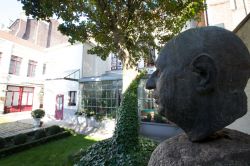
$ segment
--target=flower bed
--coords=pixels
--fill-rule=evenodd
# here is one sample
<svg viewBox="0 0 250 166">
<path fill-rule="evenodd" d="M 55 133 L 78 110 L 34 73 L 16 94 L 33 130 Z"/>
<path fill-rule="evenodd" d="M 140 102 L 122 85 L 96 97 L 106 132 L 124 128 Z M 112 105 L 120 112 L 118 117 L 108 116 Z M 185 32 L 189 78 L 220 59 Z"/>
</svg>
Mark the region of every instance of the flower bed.
<svg viewBox="0 0 250 166">
<path fill-rule="evenodd" d="M 38 130 L 29 132 L 24 134 L 20 134 L 13 136 L 5 138 L 1 138 L 0 140 L 0 144 L 3 146 L 0 146 L 0 158 L 10 155 L 17 152 L 22 151 L 26 149 L 31 148 L 35 146 L 40 145 L 44 143 L 66 137 L 67 136 L 71 135 L 70 132 L 65 130 L 66 129 L 61 128 L 58 126 L 50 126 L 52 127 L 45 128 Z"/>
</svg>

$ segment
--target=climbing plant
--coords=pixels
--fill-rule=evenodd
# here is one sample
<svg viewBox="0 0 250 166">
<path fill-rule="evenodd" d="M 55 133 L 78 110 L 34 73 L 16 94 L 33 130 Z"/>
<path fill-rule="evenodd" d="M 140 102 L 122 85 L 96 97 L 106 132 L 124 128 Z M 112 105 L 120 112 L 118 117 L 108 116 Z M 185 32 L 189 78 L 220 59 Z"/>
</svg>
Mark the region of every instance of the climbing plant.
<svg viewBox="0 0 250 166">
<path fill-rule="evenodd" d="M 139 137 L 139 122 L 137 110 L 138 110 L 137 90 L 140 80 L 145 73 L 143 72 L 137 76 L 135 80 L 131 83 L 129 87 L 123 95 L 123 99 L 121 105 L 118 110 L 117 118 L 117 122 L 114 134 L 111 138 L 97 143 L 92 146 L 86 151 L 81 153 L 81 158 L 77 165 L 85 166 L 116 165 L 114 166 L 135 165 L 144 165 L 146 164 L 151 152 L 152 152 L 156 145 L 154 142 Z"/>
</svg>

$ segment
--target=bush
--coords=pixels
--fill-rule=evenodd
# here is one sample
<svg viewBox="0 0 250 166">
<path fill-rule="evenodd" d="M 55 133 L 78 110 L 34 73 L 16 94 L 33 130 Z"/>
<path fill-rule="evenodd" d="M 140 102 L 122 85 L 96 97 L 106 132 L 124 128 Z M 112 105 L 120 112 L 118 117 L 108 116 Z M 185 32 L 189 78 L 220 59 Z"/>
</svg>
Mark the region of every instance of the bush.
<svg viewBox="0 0 250 166">
<path fill-rule="evenodd" d="M 85 109 L 84 111 L 86 116 L 89 117 L 94 116 L 95 115 L 95 111 L 90 109 Z"/>
<path fill-rule="evenodd" d="M 62 130 L 61 129 L 59 126 L 55 125 L 54 126 L 48 127 L 47 130 L 47 134 L 49 135 L 53 135 L 58 133 Z"/>
<path fill-rule="evenodd" d="M 85 111 L 82 109 L 78 110 L 75 112 L 76 117 L 77 116 L 81 116 L 85 114 Z"/>
<path fill-rule="evenodd" d="M 17 135 L 13 138 L 13 140 L 15 145 L 24 144 L 27 140 L 27 135 L 22 133 Z"/>
<path fill-rule="evenodd" d="M 33 118 L 43 118 L 45 115 L 45 111 L 41 109 L 36 109 L 32 111 L 31 114 Z"/>
<path fill-rule="evenodd" d="M 121 147 L 118 145 L 113 146 L 114 140 L 112 138 L 101 141 L 93 145 L 85 151 L 81 150 L 77 153 L 72 156 L 70 156 L 72 163 L 77 163 L 81 159 L 79 165 L 90 166 L 97 166 L 102 165 L 113 166 L 125 166 L 123 165 L 130 166 L 143 166 L 147 165 L 148 162 L 151 154 L 156 147 L 158 145 L 150 139 L 142 138 L 143 137 L 139 138 L 138 149 L 134 151 L 131 153 L 120 152 L 119 148 Z"/>
<path fill-rule="evenodd" d="M 0 138 L 0 149 L 4 148 L 6 143 L 5 139 L 1 137 Z"/>
<path fill-rule="evenodd" d="M 146 118 L 143 118 L 142 121 L 147 122 L 151 122 L 152 118 L 152 115 L 149 113 L 148 112 Z"/>
<path fill-rule="evenodd" d="M 95 117 L 96 120 L 100 122 L 101 121 L 107 116 L 104 114 L 96 114 Z"/>
<path fill-rule="evenodd" d="M 162 116 L 158 114 L 155 114 L 154 117 L 154 121 L 157 123 L 167 123 L 166 117 L 165 119 L 163 116 Z"/>
<path fill-rule="evenodd" d="M 42 130 L 37 130 L 34 135 L 34 139 L 38 139 L 42 138 L 46 136 L 46 133 L 44 129 L 40 129 Z"/>
</svg>

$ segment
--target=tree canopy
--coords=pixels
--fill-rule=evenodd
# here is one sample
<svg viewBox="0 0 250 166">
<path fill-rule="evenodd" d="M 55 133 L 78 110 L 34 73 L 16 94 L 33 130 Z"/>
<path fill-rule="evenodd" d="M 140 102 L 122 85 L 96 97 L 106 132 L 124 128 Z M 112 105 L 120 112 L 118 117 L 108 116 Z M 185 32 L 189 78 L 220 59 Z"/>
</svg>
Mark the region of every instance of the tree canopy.
<svg viewBox="0 0 250 166">
<path fill-rule="evenodd" d="M 23 5 L 23 9 L 26 11 L 26 15 L 30 15 L 38 19 L 48 20 L 50 18 L 55 16 L 63 21 L 59 26 L 59 30 L 64 34 L 68 36 L 71 43 L 78 41 L 83 43 L 87 40 L 95 39 L 93 40 L 98 44 L 90 50 L 89 53 L 98 55 L 103 59 L 107 58 L 111 52 L 116 54 L 123 62 L 129 65 L 135 65 L 140 58 L 147 58 L 150 53 L 150 48 L 152 49 L 159 48 L 160 45 L 164 44 L 175 35 L 181 31 L 187 21 L 196 17 L 199 12 L 203 10 L 204 6 L 203 0 L 20 0 Z"/>
</svg>

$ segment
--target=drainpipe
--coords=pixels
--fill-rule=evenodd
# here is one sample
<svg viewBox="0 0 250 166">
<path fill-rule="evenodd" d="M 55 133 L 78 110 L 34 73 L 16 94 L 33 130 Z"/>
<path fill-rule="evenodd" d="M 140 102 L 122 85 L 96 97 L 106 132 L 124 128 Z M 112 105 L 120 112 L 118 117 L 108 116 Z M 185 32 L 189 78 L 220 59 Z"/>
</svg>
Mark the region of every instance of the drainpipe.
<svg viewBox="0 0 250 166">
<path fill-rule="evenodd" d="M 243 0 L 243 3 L 246 16 L 248 12 L 247 11 L 246 4 L 245 0 Z"/>
<path fill-rule="evenodd" d="M 52 28 L 52 20 L 49 20 L 49 26 L 47 40 L 47 45 L 46 46 L 47 48 L 51 46 L 51 42 Z"/>
<path fill-rule="evenodd" d="M 40 20 L 37 20 L 37 26 L 35 36 L 35 44 L 37 44 L 38 40 L 38 34 L 39 28 Z"/>
<path fill-rule="evenodd" d="M 15 36 L 17 36 L 21 28 L 21 20 L 22 22 L 21 18 L 19 18 L 19 22 L 17 32 L 16 30 Z"/>
<path fill-rule="evenodd" d="M 206 0 L 204 0 L 205 9 L 204 13 L 205 17 L 204 15 L 205 21 L 205 25 L 208 26 L 209 26 L 208 15 L 207 9 L 207 5 Z"/>
</svg>

